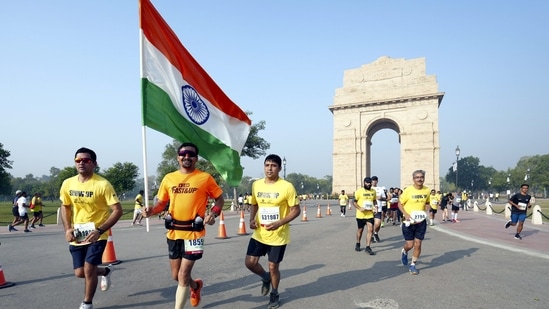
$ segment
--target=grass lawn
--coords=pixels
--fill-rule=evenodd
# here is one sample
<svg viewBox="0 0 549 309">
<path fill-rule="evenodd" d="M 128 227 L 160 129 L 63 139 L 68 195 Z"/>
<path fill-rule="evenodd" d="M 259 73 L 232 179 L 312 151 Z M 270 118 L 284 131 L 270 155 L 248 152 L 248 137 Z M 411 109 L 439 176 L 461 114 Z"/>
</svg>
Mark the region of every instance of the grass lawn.
<svg viewBox="0 0 549 309">
<path fill-rule="evenodd" d="M 60 202 L 44 201 L 43 213 L 44 215 L 43 223 L 47 225 L 48 224 L 57 224 L 57 211 L 60 206 Z M 0 202 L 0 226 L 6 226 L 12 222 L 13 218 L 12 211 L 12 207 L 11 203 L 7 202 Z M 120 220 L 133 220 L 134 200 L 129 201 L 122 201 L 121 203 L 123 210 L 123 215 Z M 230 205 L 231 201 L 225 201 L 224 211 L 230 209 Z M 32 218 L 32 214 L 29 209 L 29 218 Z M 152 206 L 152 201 L 150 201 L 150 206 Z"/>
</svg>

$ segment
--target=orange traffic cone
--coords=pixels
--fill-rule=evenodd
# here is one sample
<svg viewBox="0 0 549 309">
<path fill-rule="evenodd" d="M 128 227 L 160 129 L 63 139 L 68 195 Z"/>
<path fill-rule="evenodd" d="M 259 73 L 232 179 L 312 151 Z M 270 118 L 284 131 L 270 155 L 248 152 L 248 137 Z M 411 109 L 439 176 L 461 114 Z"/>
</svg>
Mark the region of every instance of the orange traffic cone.
<svg viewBox="0 0 549 309">
<path fill-rule="evenodd" d="M 307 214 L 306 210 L 306 206 L 303 206 L 303 213 L 301 221 L 304 222 L 308 222 Z"/>
<path fill-rule="evenodd" d="M 332 214 L 331 209 L 329 203 L 327 206 L 327 211 L 326 215 L 327 215 L 331 216 Z"/>
<path fill-rule="evenodd" d="M 246 231 L 244 216 L 244 212 L 245 211 L 241 210 L 240 220 L 239 224 L 238 235 L 248 235 L 248 233 Z"/>
<path fill-rule="evenodd" d="M 226 239 L 228 238 L 227 235 L 224 220 L 224 215 L 222 211 L 220 215 L 220 220 L 218 232 L 218 236 L 214 238 L 219 239 Z"/>
<path fill-rule="evenodd" d="M 114 247 L 112 234 L 112 230 L 110 228 L 109 230 L 109 234 L 107 244 L 102 257 L 102 263 L 105 264 L 111 264 L 116 265 L 121 263 L 123 261 L 117 260 Z"/>
<path fill-rule="evenodd" d="M 0 262 L 0 289 L 13 286 L 15 285 L 15 283 L 6 281 L 1 264 Z"/>
<path fill-rule="evenodd" d="M 318 203 L 318 208 L 316 218 L 322 218 L 320 205 Z"/>
</svg>

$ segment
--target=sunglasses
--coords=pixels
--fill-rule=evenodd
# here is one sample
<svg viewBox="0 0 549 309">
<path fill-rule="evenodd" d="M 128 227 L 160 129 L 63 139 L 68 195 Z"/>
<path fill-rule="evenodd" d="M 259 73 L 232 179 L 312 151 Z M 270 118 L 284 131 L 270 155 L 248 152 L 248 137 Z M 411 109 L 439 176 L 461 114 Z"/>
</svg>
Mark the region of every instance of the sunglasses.
<svg viewBox="0 0 549 309">
<path fill-rule="evenodd" d="M 86 164 L 92 162 L 92 159 L 88 158 L 76 158 L 73 160 L 77 163 L 81 163 L 82 162 Z"/>
<path fill-rule="evenodd" d="M 179 152 L 178 155 L 184 157 L 187 155 L 190 157 L 197 157 L 197 153 L 193 151 L 189 150 L 183 150 Z"/>
</svg>

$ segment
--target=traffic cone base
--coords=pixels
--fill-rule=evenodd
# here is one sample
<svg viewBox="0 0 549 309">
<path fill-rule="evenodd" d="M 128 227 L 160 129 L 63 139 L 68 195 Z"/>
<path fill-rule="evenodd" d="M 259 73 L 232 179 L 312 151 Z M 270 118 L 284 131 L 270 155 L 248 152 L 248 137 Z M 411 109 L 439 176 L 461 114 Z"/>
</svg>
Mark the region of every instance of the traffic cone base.
<svg viewBox="0 0 549 309">
<path fill-rule="evenodd" d="M 329 203 L 327 206 L 327 211 L 326 215 L 327 215 L 331 216 L 332 214 L 331 209 Z"/>
<path fill-rule="evenodd" d="M 118 260 L 117 260 L 114 247 L 112 233 L 112 229 L 109 229 L 109 234 L 107 244 L 102 257 L 102 263 L 105 264 L 111 264 L 116 265 L 122 263 L 122 261 Z"/>
<path fill-rule="evenodd" d="M 224 220 L 224 215 L 222 211 L 220 215 L 220 220 L 218 232 L 218 236 L 214 238 L 219 239 L 226 239 L 228 238 L 227 235 Z"/>
<path fill-rule="evenodd" d="M 303 213 L 301 221 L 304 222 L 308 222 L 307 214 L 306 210 L 306 206 L 303 206 Z"/>
<path fill-rule="evenodd" d="M 1 264 L 0 265 L 0 289 L 10 287 L 15 285 L 15 283 L 6 281 Z"/>
<path fill-rule="evenodd" d="M 244 212 L 245 211 L 241 210 L 239 226 L 238 233 L 238 235 L 248 235 L 248 233 L 246 231 L 244 216 Z"/>
</svg>

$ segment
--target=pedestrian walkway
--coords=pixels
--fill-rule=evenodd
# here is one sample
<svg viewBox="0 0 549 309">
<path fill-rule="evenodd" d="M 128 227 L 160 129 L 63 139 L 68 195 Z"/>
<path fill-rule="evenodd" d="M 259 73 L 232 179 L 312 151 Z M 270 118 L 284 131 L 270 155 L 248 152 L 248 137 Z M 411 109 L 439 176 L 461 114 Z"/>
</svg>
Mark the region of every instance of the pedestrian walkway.
<svg viewBox="0 0 549 309">
<path fill-rule="evenodd" d="M 455 236 L 485 244 L 518 252 L 524 252 L 529 254 L 543 257 L 549 259 L 549 224 L 533 225 L 530 218 L 525 221 L 523 230 L 521 234 L 523 240 L 518 240 L 514 238 L 516 231 L 516 226 L 511 226 L 506 230 L 504 226 L 507 221 L 503 213 L 488 215 L 482 211 L 477 212 L 473 211 L 460 211 L 458 215 L 459 223 L 435 221 L 435 226 L 430 227 L 432 228 Z"/>
</svg>

